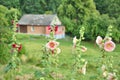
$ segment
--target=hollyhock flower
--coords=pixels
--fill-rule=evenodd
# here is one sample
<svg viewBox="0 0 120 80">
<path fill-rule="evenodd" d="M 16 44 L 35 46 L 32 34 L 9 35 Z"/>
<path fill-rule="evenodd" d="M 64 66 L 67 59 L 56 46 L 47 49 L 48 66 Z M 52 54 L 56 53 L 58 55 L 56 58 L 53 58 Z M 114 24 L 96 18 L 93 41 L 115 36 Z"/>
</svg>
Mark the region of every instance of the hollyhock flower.
<svg viewBox="0 0 120 80">
<path fill-rule="evenodd" d="M 55 41 L 49 41 L 46 45 L 47 48 L 53 50 L 59 45 L 59 43 Z"/>
<path fill-rule="evenodd" d="M 12 44 L 13 49 L 14 48 L 17 48 L 17 44 Z"/>
<path fill-rule="evenodd" d="M 21 44 L 18 48 L 18 52 L 20 52 L 22 48 L 22 46 Z"/>
<path fill-rule="evenodd" d="M 58 26 L 55 26 L 55 32 L 58 31 Z"/>
<path fill-rule="evenodd" d="M 103 73 L 103 77 L 107 77 L 107 71 L 104 71 Z"/>
<path fill-rule="evenodd" d="M 50 24 L 48 27 L 48 30 L 51 30 Z"/>
<path fill-rule="evenodd" d="M 86 67 L 87 63 L 86 61 L 81 70 L 82 74 L 84 74 L 85 76 L 86 72 Z"/>
<path fill-rule="evenodd" d="M 76 44 L 78 40 L 76 37 L 76 35 L 73 39 L 73 45 L 74 49 L 76 46 Z"/>
<path fill-rule="evenodd" d="M 88 49 L 84 46 L 81 46 L 81 50 L 82 52 L 86 52 L 87 50 Z"/>
<path fill-rule="evenodd" d="M 102 40 L 103 40 L 101 36 L 98 36 L 96 40 L 97 45 L 101 45 L 102 44 Z"/>
<path fill-rule="evenodd" d="M 61 51 L 61 49 L 60 48 L 56 48 L 56 52 L 58 55 Z"/>
<path fill-rule="evenodd" d="M 115 43 L 112 41 L 108 41 L 106 42 L 105 42 L 104 46 L 104 50 L 110 52 L 114 50 L 115 48 Z"/>
<path fill-rule="evenodd" d="M 109 73 L 107 79 L 108 80 L 117 80 L 115 78 L 115 74 L 113 73 Z"/>
<path fill-rule="evenodd" d="M 17 23 L 16 26 L 17 27 L 20 25 Z"/>
</svg>

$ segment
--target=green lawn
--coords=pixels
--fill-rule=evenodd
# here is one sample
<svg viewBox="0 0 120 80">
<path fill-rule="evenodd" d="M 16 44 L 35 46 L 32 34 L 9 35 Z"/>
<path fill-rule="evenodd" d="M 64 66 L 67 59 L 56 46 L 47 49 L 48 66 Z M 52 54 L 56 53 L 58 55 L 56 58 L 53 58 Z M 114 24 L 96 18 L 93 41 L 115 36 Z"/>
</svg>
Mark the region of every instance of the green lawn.
<svg viewBox="0 0 120 80">
<path fill-rule="evenodd" d="M 36 70 L 40 70 L 42 68 L 38 65 L 40 62 L 42 52 L 41 51 L 42 45 L 44 45 L 45 44 L 47 40 L 43 37 L 37 36 L 32 36 L 18 35 L 18 39 L 21 43 L 25 45 L 27 52 L 22 58 L 26 58 L 27 59 L 26 62 L 22 62 L 21 66 L 20 67 L 20 72 L 17 72 L 17 77 L 22 78 L 18 80 L 33 80 L 35 79 L 33 74 Z M 87 72 L 86 75 L 83 76 L 82 74 L 75 75 L 76 79 L 77 80 L 103 80 L 99 77 L 100 78 L 95 78 L 98 76 L 97 73 L 98 72 L 96 66 L 97 68 L 98 60 L 99 56 L 101 55 L 100 51 L 98 47 L 95 43 L 96 42 L 83 42 L 82 44 L 86 46 L 88 48 L 87 52 L 83 53 L 82 57 L 86 59 L 88 62 L 87 68 Z M 62 51 L 59 56 L 59 62 L 58 73 L 62 74 L 63 78 L 64 79 L 56 79 L 59 80 L 70 80 L 71 70 L 72 70 L 71 68 L 73 60 L 72 49 L 72 38 L 68 37 L 64 38 L 66 39 L 61 39 L 56 41 L 60 42 L 60 47 Z M 111 52 L 112 53 L 107 53 L 108 56 L 112 55 L 114 60 L 113 65 L 117 70 L 118 71 L 117 75 L 119 78 L 118 80 L 120 79 L 120 55 L 119 57 L 120 51 L 120 44 L 116 44 L 116 48 L 115 51 Z M 5 65 L 0 65 L 0 80 L 4 80 L 3 77 L 5 74 L 3 73 L 3 69 Z M 54 80 L 52 79 L 45 79 L 48 80 Z"/>
</svg>

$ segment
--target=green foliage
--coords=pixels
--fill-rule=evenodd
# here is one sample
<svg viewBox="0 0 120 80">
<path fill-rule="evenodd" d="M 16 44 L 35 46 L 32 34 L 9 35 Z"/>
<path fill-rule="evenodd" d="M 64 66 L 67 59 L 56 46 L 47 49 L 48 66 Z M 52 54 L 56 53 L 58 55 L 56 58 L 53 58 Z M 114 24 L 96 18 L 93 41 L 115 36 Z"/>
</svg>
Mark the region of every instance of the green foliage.
<svg viewBox="0 0 120 80">
<path fill-rule="evenodd" d="M 11 26 L 12 25 L 12 21 L 14 17 L 15 12 L 16 13 L 19 19 L 20 15 L 21 15 L 19 10 L 14 8 L 12 8 L 8 9 L 7 7 L 0 5 L 0 18 L 1 16 L 0 21 L 1 21 L 0 26 L 4 26 L 2 27 L 7 26 Z"/>
<path fill-rule="evenodd" d="M 0 26 L 8 26 L 7 17 L 6 19 L 6 14 L 8 11 L 8 9 L 4 6 L 0 5 Z"/>
<path fill-rule="evenodd" d="M 0 4 L 1 4 L 7 7 L 8 8 L 14 7 L 15 8 L 19 9 L 20 7 L 19 0 L 0 0 Z"/>
<path fill-rule="evenodd" d="M 10 58 L 10 50 L 7 44 L 2 42 L 0 42 L 0 64 L 4 64 L 8 62 Z"/>
<path fill-rule="evenodd" d="M 75 26 L 73 22 L 73 21 L 66 17 L 65 16 L 62 20 L 62 22 L 65 26 L 66 24 L 66 29 L 67 33 L 71 34 L 74 29 L 73 25 L 74 26 Z"/>
<path fill-rule="evenodd" d="M 85 34 L 87 34 L 88 39 L 91 39 L 92 34 L 93 35 L 94 31 L 94 30 L 93 28 L 93 33 L 91 34 L 88 34 L 92 31 L 90 31 L 92 27 L 92 26 L 96 26 L 96 22 L 93 21 L 96 21 L 99 16 L 100 16 L 98 11 L 96 10 L 95 3 L 91 0 L 83 1 L 79 0 L 75 0 L 69 1 L 63 0 L 62 3 L 58 8 L 58 14 L 60 17 L 63 23 L 66 27 L 66 32 L 71 34 L 74 35 L 79 36 L 79 32 L 78 34 L 80 28 L 83 26 L 86 26 L 87 31 L 88 30 Z"/>
<path fill-rule="evenodd" d="M 9 27 L 2 28 L 4 27 L 0 27 L 0 42 L 10 43 L 11 42 L 13 33 L 12 33 L 11 29 L 7 28 Z"/>
<path fill-rule="evenodd" d="M 21 14 L 19 10 L 15 8 L 10 8 L 6 14 L 7 20 L 8 18 L 8 22 L 11 26 L 12 25 L 12 21 L 14 18 L 14 14 L 16 14 L 17 18 L 20 18 Z"/>
<path fill-rule="evenodd" d="M 120 12 L 120 6 L 119 8 L 120 1 L 118 0 L 94 0 L 96 4 L 97 10 L 100 10 L 98 11 L 102 14 L 107 14 L 111 17 L 113 17 L 117 18 L 119 16 Z"/>
</svg>

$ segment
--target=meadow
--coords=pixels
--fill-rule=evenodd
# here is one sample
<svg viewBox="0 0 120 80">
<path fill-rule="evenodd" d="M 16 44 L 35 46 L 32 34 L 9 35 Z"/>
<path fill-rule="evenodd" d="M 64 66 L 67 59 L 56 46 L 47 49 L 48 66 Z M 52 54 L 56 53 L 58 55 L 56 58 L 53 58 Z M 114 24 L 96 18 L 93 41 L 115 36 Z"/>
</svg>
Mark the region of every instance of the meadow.
<svg viewBox="0 0 120 80">
<path fill-rule="evenodd" d="M 26 53 L 25 54 L 20 56 L 21 60 L 22 61 L 20 66 L 19 67 L 19 71 L 16 72 L 16 79 L 14 80 L 40 80 L 34 76 L 34 72 L 37 71 L 41 70 L 42 68 L 40 64 L 40 63 L 42 52 L 41 50 L 43 45 L 45 45 L 47 41 L 47 39 L 43 36 L 24 35 L 18 34 L 17 37 L 18 41 L 24 45 L 26 49 Z M 101 53 L 98 47 L 95 42 L 96 41 L 87 42 L 89 41 L 82 41 L 82 44 L 86 46 L 87 47 L 87 51 L 84 53 L 82 53 L 82 57 L 88 61 L 87 70 L 86 75 L 80 74 L 74 75 L 76 78 L 76 80 L 103 80 L 100 77 L 102 76 L 98 74 L 98 70 L 97 68 L 99 63 L 99 59 L 101 55 Z M 73 47 L 72 38 L 67 36 L 63 39 L 59 39 L 56 41 L 60 42 L 61 53 L 59 55 L 59 65 L 57 69 L 57 73 L 61 74 L 59 75 L 62 75 L 55 79 L 58 80 L 70 80 L 72 68 L 73 62 L 73 50 L 72 45 Z M 120 55 L 119 57 L 120 51 L 120 44 L 116 43 L 116 48 L 113 52 L 107 53 L 107 56 L 113 56 L 113 65 L 114 67 L 117 71 L 118 80 L 120 79 Z M 10 76 L 8 75 L 11 73 L 6 74 L 3 72 L 4 68 L 5 65 L 0 64 L 0 80 L 10 80 Z M 55 80 L 51 77 L 47 78 L 44 79 L 46 80 Z M 51 68 L 54 69 L 54 68 L 55 67 Z"/>
</svg>

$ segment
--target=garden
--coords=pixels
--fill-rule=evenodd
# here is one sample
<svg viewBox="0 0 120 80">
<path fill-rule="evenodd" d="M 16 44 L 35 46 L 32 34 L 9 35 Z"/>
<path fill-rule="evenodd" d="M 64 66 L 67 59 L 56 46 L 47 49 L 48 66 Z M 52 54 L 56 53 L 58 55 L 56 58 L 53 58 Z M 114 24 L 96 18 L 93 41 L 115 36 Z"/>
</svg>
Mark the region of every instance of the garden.
<svg viewBox="0 0 120 80">
<path fill-rule="evenodd" d="M 120 80 L 120 51 L 120 6 L 119 8 L 120 0 L 0 0 L 0 57 L 0 80 Z M 37 35 L 21 33 L 19 32 L 20 26 L 18 23 L 20 19 L 24 14 L 56 14 L 59 18 L 63 26 L 65 26 L 65 38 L 60 39 L 56 39 L 55 36 L 56 31 L 58 31 L 58 26 L 54 23 L 50 25 L 47 25 L 48 32 L 50 32 L 49 36 Z"/>
<path fill-rule="evenodd" d="M 77 40 L 77 37 L 72 38 L 68 36 L 65 37 L 67 38 L 55 40 L 54 36 L 54 32 L 52 29 L 51 36 L 49 37 L 35 35 L 31 35 L 15 33 L 9 34 L 9 37 L 12 36 L 12 44 L 6 45 L 8 39 L 2 38 L 0 46 L 1 55 L 0 62 L 1 60 L 0 69 L 0 79 L 3 80 L 107 80 L 118 80 L 120 77 L 120 72 L 119 51 L 119 47 L 120 45 L 113 42 L 111 37 L 110 37 L 112 30 L 111 31 L 112 26 L 108 26 L 108 33 L 107 31 L 106 36 L 103 40 L 101 36 L 98 36 L 94 42 L 83 41 L 85 37 L 84 38 L 84 33 L 85 29 L 83 26 L 80 30 L 80 36 Z M 13 27 L 13 31 L 15 30 Z M 53 29 L 55 28 L 50 28 Z"/>
</svg>

